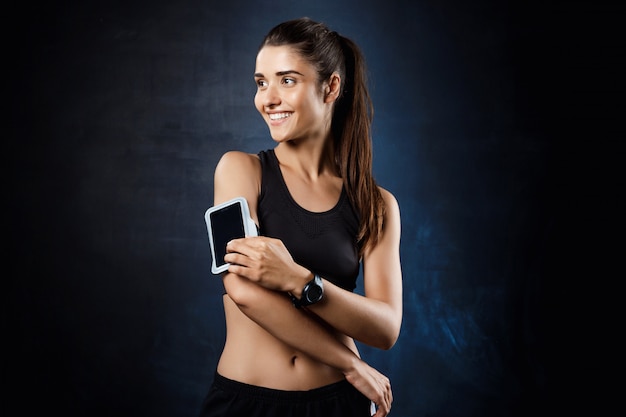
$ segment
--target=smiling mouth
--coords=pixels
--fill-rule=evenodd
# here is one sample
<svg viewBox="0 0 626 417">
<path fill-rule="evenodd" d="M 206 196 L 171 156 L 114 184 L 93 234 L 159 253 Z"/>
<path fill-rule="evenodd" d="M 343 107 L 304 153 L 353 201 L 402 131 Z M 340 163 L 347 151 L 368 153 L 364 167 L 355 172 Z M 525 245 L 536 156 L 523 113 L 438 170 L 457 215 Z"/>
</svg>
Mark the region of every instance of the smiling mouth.
<svg viewBox="0 0 626 417">
<path fill-rule="evenodd" d="M 269 114 L 269 118 L 274 121 L 286 119 L 292 115 L 292 113 L 287 112 L 283 112 L 281 113 L 277 113 Z"/>
</svg>

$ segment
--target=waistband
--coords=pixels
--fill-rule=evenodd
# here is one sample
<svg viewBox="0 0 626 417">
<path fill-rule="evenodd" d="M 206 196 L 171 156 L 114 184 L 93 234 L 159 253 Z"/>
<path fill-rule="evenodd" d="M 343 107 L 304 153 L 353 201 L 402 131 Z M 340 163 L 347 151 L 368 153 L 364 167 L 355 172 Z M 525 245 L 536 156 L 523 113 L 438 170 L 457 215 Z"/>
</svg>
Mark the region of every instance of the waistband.
<svg viewBox="0 0 626 417">
<path fill-rule="evenodd" d="M 296 402 L 325 400 L 345 395 L 350 393 L 354 393 L 355 389 L 348 381 L 343 380 L 320 387 L 309 390 L 278 390 L 249 384 L 229 379 L 215 372 L 213 384 L 216 387 L 228 392 L 241 394 L 259 399 L 271 401 L 292 401 Z"/>
</svg>

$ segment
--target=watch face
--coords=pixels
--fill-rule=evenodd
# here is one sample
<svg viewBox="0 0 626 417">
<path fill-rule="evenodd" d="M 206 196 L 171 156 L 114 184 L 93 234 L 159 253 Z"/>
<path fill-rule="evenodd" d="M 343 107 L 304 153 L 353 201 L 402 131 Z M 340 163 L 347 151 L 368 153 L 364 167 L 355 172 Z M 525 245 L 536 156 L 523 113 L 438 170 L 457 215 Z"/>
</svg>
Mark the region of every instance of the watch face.
<svg viewBox="0 0 626 417">
<path fill-rule="evenodd" d="M 309 287 L 307 294 L 307 299 L 311 302 L 317 302 L 322 297 L 323 293 L 323 292 L 322 288 L 316 285 L 314 285 Z"/>
</svg>

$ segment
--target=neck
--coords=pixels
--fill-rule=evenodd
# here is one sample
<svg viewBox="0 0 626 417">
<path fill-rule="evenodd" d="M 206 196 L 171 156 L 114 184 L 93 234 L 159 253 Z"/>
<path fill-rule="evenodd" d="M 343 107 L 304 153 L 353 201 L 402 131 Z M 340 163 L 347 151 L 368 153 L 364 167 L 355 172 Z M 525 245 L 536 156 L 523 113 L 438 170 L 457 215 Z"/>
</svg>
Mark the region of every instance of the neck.
<svg viewBox="0 0 626 417">
<path fill-rule="evenodd" d="M 324 141 L 320 143 L 289 141 L 279 143 L 275 148 L 276 155 L 281 164 L 288 167 L 293 170 L 310 179 L 315 179 L 325 174 L 338 175 L 335 164 L 334 143 L 332 137 L 327 137 Z"/>
</svg>

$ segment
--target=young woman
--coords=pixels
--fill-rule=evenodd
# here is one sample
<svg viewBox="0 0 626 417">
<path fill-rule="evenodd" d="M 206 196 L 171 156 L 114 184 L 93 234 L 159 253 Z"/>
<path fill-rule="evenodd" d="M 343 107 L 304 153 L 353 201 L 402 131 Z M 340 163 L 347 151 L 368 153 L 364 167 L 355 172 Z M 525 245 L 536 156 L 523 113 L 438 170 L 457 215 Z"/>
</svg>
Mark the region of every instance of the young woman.
<svg viewBox="0 0 626 417">
<path fill-rule="evenodd" d="M 361 359 L 354 340 L 382 349 L 392 348 L 399 334 L 402 317 L 402 281 L 399 255 L 400 219 L 398 204 L 393 195 L 378 186 L 373 179 L 370 129 L 372 112 L 363 57 L 357 46 L 350 40 L 307 18 L 280 23 L 267 34 L 258 52 L 254 77 L 258 88 L 253 102 L 268 126 L 276 147 L 253 155 L 234 151 L 224 154 L 216 167 L 214 179 L 214 204 L 239 196 L 247 198 L 253 220 L 259 225 L 260 236 L 230 241 L 224 260 L 232 264 L 223 276 L 227 337 L 214 380 L 202 408 L 201 416 L 325 416 L 380 416 L 386 416 L 391 409 L 392 393 L 389 379 Z M 361 264 L 363 268 L 364 297 L 353 292 Z"/>
</svg>

